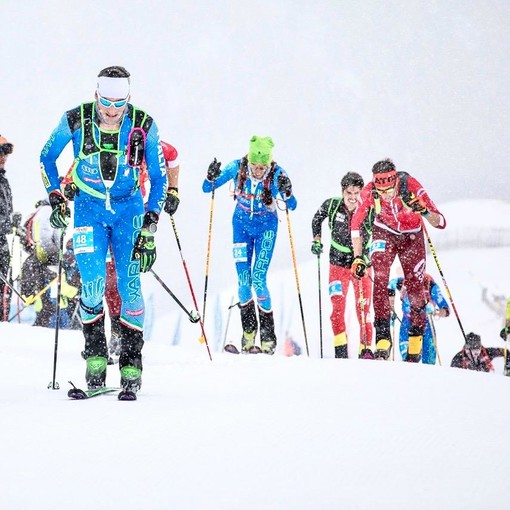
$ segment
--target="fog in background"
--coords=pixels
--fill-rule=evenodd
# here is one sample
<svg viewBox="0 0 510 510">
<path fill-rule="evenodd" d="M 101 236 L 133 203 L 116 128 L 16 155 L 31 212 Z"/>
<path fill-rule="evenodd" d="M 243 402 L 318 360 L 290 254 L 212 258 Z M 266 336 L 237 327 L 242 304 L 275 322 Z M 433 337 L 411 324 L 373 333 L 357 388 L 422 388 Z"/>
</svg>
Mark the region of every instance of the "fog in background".
<svg viewBox="0 0 510 510">
<path fill-rule="evenodd" d="M 215 156 L 224 164 L 245 154 L 252 134 L 274 137 L 274 158 L 290 173 L 299 208 L 291 214 L 298 260 L 310 258 L 311 218 L 323 200 L 338 192 L 342 174 L 353 169 L 369 179 L 373 162 L 391 156 L 399 169 L 409 171 L 422 182 L 438 205 L 461 196 L 507 198 L 509 179 L 510 4 L 505 1 L 320 1 L 281 0 L 265 1 L 196 1 L 122 0 L 74 2 L 1 0 L 2 44 L 0 132 L 16 146 L 7 166 L 16 208 L 27 215 L 44 192 L 39 173 L 39 152 L 64 111 L 92 99 L 99 70 L 110 65 L 124 65 L 132 74 L 132 102 L 148 111 L 157 121 L 161 136 L 179 149 L 181 166 L 180 187 L 181 205 L 175 217 L 186 257 L 197 280 L 203 275 L 211 205 L 214 213 L 212 237 L 211 285 L 214 290 L 225 275 L 230 284 L 235 282 L 230 246 L 232 201 L 227 186 L 217 191 L 214 203 L 200 189 L 208 164 Z M 179 262 L 170 222 L 165 214 L 156 238 L 161 252 L 155 269 L 170 279 L 171 271 L 160 259 L 164 249 L 169 266 Z M 281 215 L 280 234 L 273 267 L 290 265 L 285 215 Z M 71 151 L 58 161 L 63 174 L 71 164 Z"/>
</svg>

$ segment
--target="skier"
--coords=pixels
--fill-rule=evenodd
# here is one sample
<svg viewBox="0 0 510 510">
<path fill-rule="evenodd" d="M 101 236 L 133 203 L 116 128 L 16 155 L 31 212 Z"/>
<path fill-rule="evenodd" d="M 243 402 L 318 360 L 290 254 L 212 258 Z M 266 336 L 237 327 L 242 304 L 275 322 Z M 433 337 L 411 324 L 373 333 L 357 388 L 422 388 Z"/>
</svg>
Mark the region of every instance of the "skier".
<svg viewBox="0 0 510 510">
<path fill-rule="evenodd" d="M 427 319 L 423 336 L 422 362 L 425 364 L 435 364 L 437 355 L 434 339 L 435 332 L 433 331 L 432 316 L 443 317 L 448 317 L 450 313 L 449 305 L 443 296 L 439 286 L 430 274 L 425 274 L 424 281 L 424 289 L 427 303 L 426 307 L 427 315 Z M 402 319 L 400 327 L 399 342 L 399 347 L 403 362 L 406 361 L 408 348 L 410 321 L 410 313 L 411 307 L 408 296 L 404 278 L 401 276 L 390 280 L 388 287 L 388 293 L 390 300 L 390 304 L 392 311 L 391 324 L 392 326 L 396 316 L 395 312 L 394 303 L 397 289 L 400 295 L 402 310 Z"/>
<path fill-rule="evenodd" d="M 360 230 L 371 209 L 374 208 L 373 238 L 370 250 L 374 274 L 374 324 L 376 332 L 375 359 L 389 359 L 392 344 L 390 326 L 391 309 L 387 289 L 390 271 L 394 259 L 398 255 L 403 271 L 411 307 L 408 352 L 406 360 L 410 362 L 419 362 L 421 358 L 423 337 L 426 321 L 426 299 L 423 291 L 426 266 L 426 257 L 424 235 L 422 222 L 424 217 L 433 227 L 443 229 L 446 225 L 446 221 L 419 182 L 406 172 L 397 172 L 394 164 L 389 158 L 376 163 L 372 168 L 373 180 L 364 187 L 360 196 L 361 202 L 352 219 L 351 230 L 354 260 L 352 266 L 352 272 L 358 278 L 363 277 L 368 266 L 362 255 L 362 240 Z"/>
<path fill-rule="evenodd" d="M 267 275 L 276 241 L 278 225 L 276 196 L 280 195 L 289 210 L 295 210 L 297 202 L 293 194 L 291 181 L 284 170 L 272 158 L 274 143 L 270 137 L 253 136 L 250 140 L 248 154 L 242 158 L 231 162 L 221 171 L 221 163 L 215 159 L 210 163 L 202 188 L 206 194 L 232 180 L 236 205 L 233 215 L 233 255 L 238 277 L 238 292 L 243 333 L 241 343 L 243 353 L 257 353 L 261 352 L 272 355 L 277 345 L 271 299 L 267 283 Z M 260 325 L 260 348 L 255 344 L 258 325 L 256 308 L 253 299 L 252 286 L 255 291 Z"/>
<path fill-rule="evenodd" d="M 351 273 L 351 267 L 353 260 L 351 233 L 351 222 L 352 216 L 357 207 L 359 197 L 364 184 L 363 178 L 358 173 L 348 172 L 341 180 L 342 196 L 330 198 L 324 201 L 313 217 L 312 224 L 312 232 L 313 240 L 311 250 L 314 255 L 320 256 L 323 250 L 321 239 L 323 221 L 328 217 L 328 223 L 331 233 L 331 243 L 329 253 L 329 291 L 332 307 L 332 312 L 330 317 L 334 338 L 335 358 L 348 358 L 348 340 L 346 332 L 345 315 L 346 301 L 351 281 L 355 294 L 357 315 L 360 326 L 360 345 L 358 354 L 360 358 L 374 359 L 371 348 L 373 329 L 369 317 L 372 295 L 371 270 L 369 260 L 369 248 L 371 240 L 371 232 L 370 217 L 365 221 L 362 228 L 363 244 L 363 255 L 368 267 L 366 274 L 361 280 L 357 280 Z M 360 301 L 361 293 L 363 297 L 363 305 Z"/>
<path fill-rule="evenodd" d="M 466 340 L 463 349 L 456 354 L 452 360 L 451 367 L 459 368 L 484 372 L 494 372 L 494 367 L 492 362 L 495 357 L 504 356 L 504 348 L 484 347 L 481 342 L 481 337 L 473 332 L 466 335 Z M 506 359 L 505 374 L 510 376 L 510 361 Z"/>
<path fill-rule="evenodd" d="M 69 210 L 66 197 L 60 192 L 56 161 L 66 145 L 72 140 L 75 160 L 71 176 L 75 187 L 74 208 L 74 249 L 82 279 L 80 310 L 85 340 L 86 366 L 86 378 L 89 389 L 99 388 L 105 385 L 108 352 L 105 334 L 103 302 L 106 276 L 105 262 L 107 250 L 110 246 L 116 262 L 118 288 L 122 301 L 120 323 L 122 348 L 119 363 L 122 390 L 119 395 L 120 400 L 135 400 L 137 390 L 141 387 L 144 313 L 144 304 L 140 282 L 140 272 L 148 272 L 157 258 L 154 238 L 160 213 L 166 198 L 167 180 L 157 126 L 152 117 L 130 103 L 130 73 L 122 67 L 113 66 L 103 69 L 98 75 L 95 101 L 86 103 L 66 112 L 41 152 L 42 177 L 52 206 L 51 222 L 54 227 L 64 229 L 69 221 Z M 140 167 L 145 159 L 151 185 L 146 214 L 139 184 Z"/>
<path fill-rule="evenodd" d="M 7 235 L 15 233 L 21 222 L 21 213 L 13 213 L 13 201 L 11 188 L 9 182 L 5 176 L 6 172 L 5 167 L 8 157 L 13 151 L 13 144 L 9 142 L 4 136 L 0 135 L 0 274 L 3 278 L 0 278 L 0 321 L 7 321 L 9 317 L 11 297 L 12 292 L 10 286 L 13 282 L 11 272 L 11 249 L 10 251 Z"/>
</svg>

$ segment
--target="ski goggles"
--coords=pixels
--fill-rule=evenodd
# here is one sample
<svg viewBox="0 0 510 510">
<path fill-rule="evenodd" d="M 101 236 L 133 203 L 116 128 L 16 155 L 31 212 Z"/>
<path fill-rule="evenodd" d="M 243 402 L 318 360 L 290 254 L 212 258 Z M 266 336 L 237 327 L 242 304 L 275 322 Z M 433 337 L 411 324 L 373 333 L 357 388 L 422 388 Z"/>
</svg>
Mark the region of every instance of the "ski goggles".
<svg viewBox="0 0 510 510">
<path fill-rule="evenodd" d="M 270 165 L 265 165 L 254 163 L 248 163 L 248 167 L 251 172 L 257 171 L 261 171 L 266 172 L 270 169 Z"/>
<path fill-rule="evenodd" d="M 103 97 L 98 93 L 98 100 L 101 105 L 107 108 L 108 108 L 112 106 L 116 108 L 121 108 L 125 106 L 128 100 L 127 96 L 125 99 L 124 99 L 116 101 L 112 101 Z"/>
<path fill-rule="evenodd" d="M 12 153 L 13 151 L 13 144 L 9 143 L 4 143 L 6 144 L 0 144 L 0 155 L 8 155 Z"/>
</svg>

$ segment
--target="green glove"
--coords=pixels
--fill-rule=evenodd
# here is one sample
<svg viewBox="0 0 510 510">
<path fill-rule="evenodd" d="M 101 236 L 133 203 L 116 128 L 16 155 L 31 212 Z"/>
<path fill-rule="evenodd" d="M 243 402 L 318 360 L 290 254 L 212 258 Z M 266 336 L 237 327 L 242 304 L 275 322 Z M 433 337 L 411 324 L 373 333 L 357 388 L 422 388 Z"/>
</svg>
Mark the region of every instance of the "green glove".
<svg viewBox="0 0 510 510">
<path fill-rule="evenodd" d="M 139 259 L 140 263 L 140 271 L 143 273 L 148 272 L 152 267 L 156 259 L 156 248 L 153 234 L 145 230 L 142 230 L 139 235 L 135 243 L 132 254 L 132 260 Z"/>
<path fill-rule="evenodd" d="M 311 250 L 312 254 L 319 256 L 323 251 L 323 244 L 320 242 L 322 241 L 313 241 L 312 243 Z"/>
</svg>

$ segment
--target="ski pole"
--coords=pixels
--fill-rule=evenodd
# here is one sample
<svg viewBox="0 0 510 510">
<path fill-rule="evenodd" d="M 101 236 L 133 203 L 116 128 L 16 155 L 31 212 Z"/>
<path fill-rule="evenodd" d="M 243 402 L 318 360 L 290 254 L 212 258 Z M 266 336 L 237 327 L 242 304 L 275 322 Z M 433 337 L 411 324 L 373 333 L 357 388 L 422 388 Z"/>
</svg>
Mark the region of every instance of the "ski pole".
<svg viewBox="0 0 510 510">
<path fill-rule="evenodd" d="M 323 357 L 323 337 L 322 314 L 322 310 L 321 287 L 321 283 L 320 260 L 320 254 L 317 255 L 318 278 L 318 300 L 319 316 L 320 350 L 320 354 L 321 360 Z"/>
<path fill-rule="evenodd" d="M 0 279 L 4 284 L 4 290 L 6 287 L 8 288 L 14 293 L 25 303 L 25 300 L 19 291 L 6 279 L 0 271 Z M 5 290 L 4 293 L 5 295 Z"/>
<path fill-rule="evenodd" d="M 427 319 L 431 330 L 433 341 L 433 342 L 437 357 L 439 366 L 442 366 L 440 355 L 438 349 L 437 341 L 437 337 L 435 327 L 432 316 L 432 314 L 427 314 Z"/>
<path fill-rule="evenodd" d="M 307 337 L 305 321 L 302 301 L 296 260 L 291 225 L 289 211 L 286 206 L 286 214 L 290 245 L 292 257 L 295 276 L 297 290 L 300 309 L 301 316 L 304 335 L 305 344 L 308 358 L 309 356 L 309 349 Z"/>
<path fill-rule="evenodd" d="M 391 316 L 393 319 L 393 326 L 392 341 L 393 345 L 392 352 L 392 361 L 396 360 L 395 359 L 395 347 L 396 329 L 396 325 L 395 318 L 402 324 L 401 320 L 396 313 L 394 309 L 392 307 Z M 399 351 L 400 349 L 400 338 L 399 340 Z"/>
<path fill-rule="evenodd" d="M 361 320 L 362 338 L 362 343 L 365 350 L 367 347 L 366 329 L 365 310 L 365 303 L 363 290 L 362 279 L 358 280 L 359 288 L 359 293 L 358 306 Z"/>
<path fill-rule="evenodd" d="M 56 277 L 48 283 L 44 288 L 39 291 L 34 295 L 27 298 L 23 300 L 23 305 L 21 309 L 14 315 L 8 319 L 9 322 L 20 315 L 23 311 L 37 300 L 43 294 L 57 281 L 57 277 Z"/>
<path fill-rule="evenodd" d="M 199 320 L 198 312 L 194 311 L 188 311 L 174 293 L 170 289 L 165 283 L 156 273 L 152 268 L 150 271 L 156 279 L 161 285 L 164 289 L 174 300 L 178 305 L 186 314 L 191 322 L 194 323 L 198 322 Z"/>
<path fill-rule="evenodd" d="M 466 341 L 466 335 L 461 321 L 454 302 L 442 270 L 435 250 L 428 232 L 424 222 L 422 219 L 422 224 L 425 235 L 431 252 L 441 277 L 449 299 L 451 303 L 454 312 L 460 328 L 465 341 Z"/>
<path fill-rule="evenodd" d="M 48 388 L 55 390 L 59 389 L 59 385 L 56 381 L 56 372 L 58 349 L 58 339 L 60 327 L 60 315 L 61 307 L 60 303 L 61 295 L 62 282 L 63 260 L 64 239 L 65 233 L 65 228 L 61 230 L 59 249 L 58 268 L 57 283 L 57 292 L 55 334 L 54 352 L 53 371 L 53 375 L 52 382 L 48 383 Z"/>
<path fill-rule="evenodd" d="M 202 319 L 205 324 L 206 303 L 207 297 L 208 281 L 210 258 L 210 251 L 212 234 L 213 218 L 214 209 L 215 187 L 215 181 L 212 182 L 211 200 L 209 218 L 208 239 L 206 257 L 206 263 L 205 276 L 204 287 L 203 308 Z"/>
<path fill-rule="evenodd" d="M 186 262 L 184 258 L 181 245 L 174 218 L 171 215 L 170 217 L 178 249 L 184 269 L 195 309 L 198 310 L 198 304 L 188 270 Z M 210 360 L 212 361 L 212 357 L 206 335 L 205 330 L 203 318 L 199 317 L 199 321 L 201 329 L 202 335 L 201 339 L 206 346 Z"/>
</svg>

